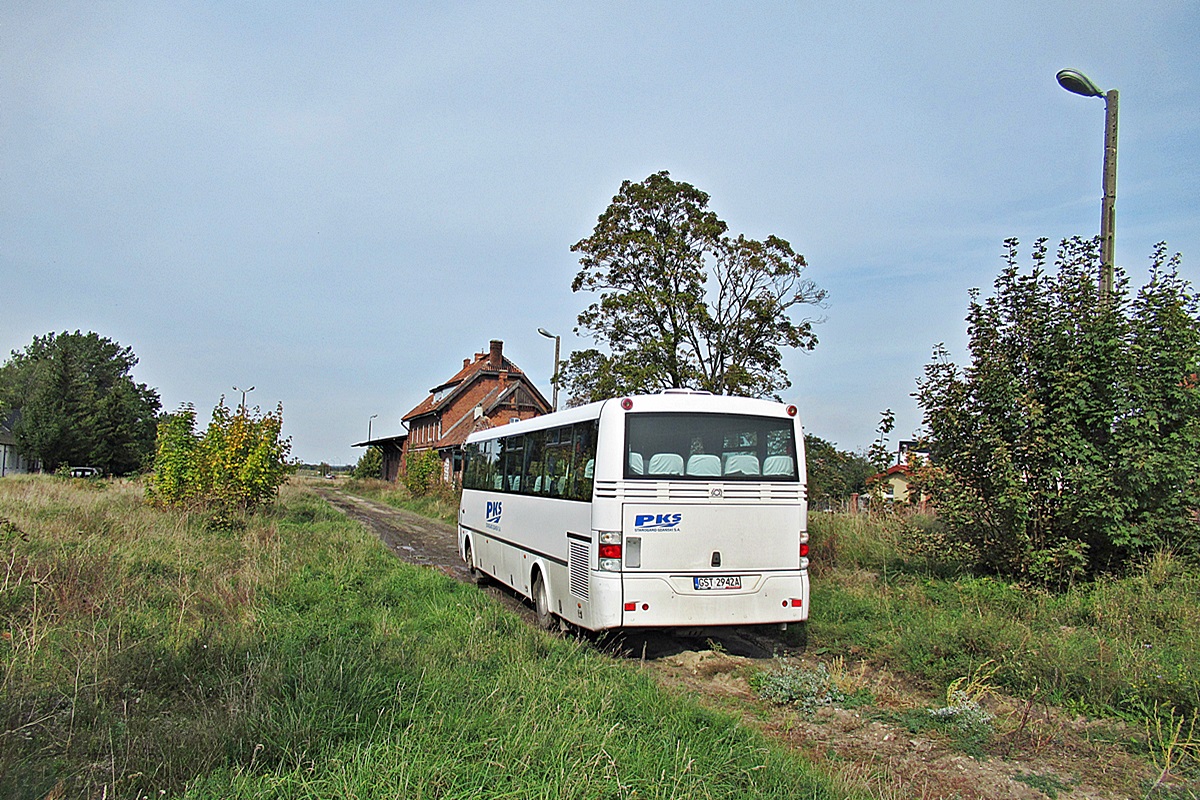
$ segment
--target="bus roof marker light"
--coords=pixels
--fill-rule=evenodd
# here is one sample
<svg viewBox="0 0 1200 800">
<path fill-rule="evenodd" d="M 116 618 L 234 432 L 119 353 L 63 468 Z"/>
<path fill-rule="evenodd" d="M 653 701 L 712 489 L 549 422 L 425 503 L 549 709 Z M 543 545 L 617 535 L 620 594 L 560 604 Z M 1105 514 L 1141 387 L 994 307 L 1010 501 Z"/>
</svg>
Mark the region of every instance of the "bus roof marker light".
<svg viewBox="0 0 1200 800">
<path fill-rule="evenodd" d="M 786 412 L 789 417 L 796 417 L 798 412 L 797 406 L 793 405 L 787 405 Z"/>
<path fill-rule="evenodd" d="M 624 397 L 621 401 L 620 405 L 623 410 L 628 411 L 632 409 L 633 403 L 632 399 L 628 397 Z"/>
</svg>

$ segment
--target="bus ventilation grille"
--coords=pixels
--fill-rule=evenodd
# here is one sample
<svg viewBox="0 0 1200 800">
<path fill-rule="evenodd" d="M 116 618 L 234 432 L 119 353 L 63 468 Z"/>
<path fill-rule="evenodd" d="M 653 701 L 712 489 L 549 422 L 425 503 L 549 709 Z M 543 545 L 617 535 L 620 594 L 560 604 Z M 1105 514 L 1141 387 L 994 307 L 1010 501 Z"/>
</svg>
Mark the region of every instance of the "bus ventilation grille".
<svg viewBox="0 0 1200 800">
<path fill-rule="evenodd" d="M 795 482 L 656 482 L 620 482 L 596 481 L 595 496 L 600 499 L 620 499 L 634 501 L 710 501 L 719 496 L 725 501 L 763 502 L 767 501 L 796 502 L 804 497 L 802 486 Z M 720 495 L 714 495 L 713 491 L 718 486 L 721 490 Z"/>
<path fill-rule="evenodd" d="M 588 599 L 589 571 L 589 543 L 570 539 L 569 544 L 569 587 L 572 594 L 582 599 Z"/>
</svg>

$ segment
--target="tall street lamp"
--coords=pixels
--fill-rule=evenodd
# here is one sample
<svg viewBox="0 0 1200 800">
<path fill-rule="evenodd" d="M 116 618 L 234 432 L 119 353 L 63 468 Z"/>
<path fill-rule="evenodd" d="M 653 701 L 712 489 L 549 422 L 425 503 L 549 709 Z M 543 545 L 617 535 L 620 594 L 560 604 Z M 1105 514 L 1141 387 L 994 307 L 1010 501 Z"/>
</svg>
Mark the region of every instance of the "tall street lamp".
<svg viewBox="0 0 1200 800">
<path fill-rule="evenodd" d="M 1075 70 L 1065 69 L 1057 73 L 1057 81 L 1065 90 L 1087 97 L 1102 97 L 1106 104 L 1102 213 L 1100 234 L 1101 238 L 1101 259 L 1102 263 L 1099 290 L 1099 296 L 1102 303 L 1108 303 L 1113 290 L 1114 270 L 1116 171 L 1118 119 L 1118 92 L 1115 88 L 1103 93 L 1088 77 Z"/>
<path fill-rule="evenodd" d="M 241 411 L 243 416 L 246 416 L 246 395 L 255 389 L 255 385 L 243 390 L 233 385 L 232 389 L 236 392 L 241 392 Z"/>
<path fill-rule="evenodd" d="M 379 414 L 374 414 L 369 417 L 368 426 L 368 442 L 372 441 L 371 440 L 372 425 L 373 419 L 377 418 Z"/>
<path fill-rule="evenodd" d="M 552 401 L 553 411 L 557 411 L 558 399 L 560 349 L 561 337 L 548 332 L 545 328 L 538 327 L 538 333 L 544 337 L 553 339 L 555 341 L 554 364 L 554 368 L 552 374 L 553 400 Z"/>
</svg>

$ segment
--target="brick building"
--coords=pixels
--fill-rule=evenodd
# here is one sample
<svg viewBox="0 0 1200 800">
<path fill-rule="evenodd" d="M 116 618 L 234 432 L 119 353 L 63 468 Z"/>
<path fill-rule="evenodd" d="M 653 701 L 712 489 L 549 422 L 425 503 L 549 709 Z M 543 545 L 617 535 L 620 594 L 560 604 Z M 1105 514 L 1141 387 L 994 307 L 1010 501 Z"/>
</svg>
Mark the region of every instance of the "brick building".
<svg viewBox="0 0 1200 800">
<path fill-rule="evenodd" d="M 429 395 L 401 419 L 409 429 L 402 445 L 401 458 L 416 452 L 435 450 L 441 459 L 443 480 L 458 482 L 462 467 L 462 444 L 471 432 L 551 412 L 550 404 L 520 368 L 503 356 L 503 341 L 491 340 L 488 352 L 475 353 L 473 358 L 464 359 L 462 369 L 446 381 L 432 388 Z"/>
</svg>

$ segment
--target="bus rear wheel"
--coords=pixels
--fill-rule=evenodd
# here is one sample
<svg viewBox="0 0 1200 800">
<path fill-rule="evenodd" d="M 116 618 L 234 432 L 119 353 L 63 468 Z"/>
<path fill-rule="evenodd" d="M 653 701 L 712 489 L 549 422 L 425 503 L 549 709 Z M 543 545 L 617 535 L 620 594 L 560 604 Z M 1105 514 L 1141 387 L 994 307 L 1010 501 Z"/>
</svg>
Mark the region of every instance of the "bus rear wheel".
<svg viewBox="0 0 1200 800">
<path fill-rule="evenodd" d="M 537 622 L 538 626 L 546 630 L 553 630 L 557 627 L 555 619 L 550 607 L 544 579 L 539 571 L 535 576 L 533 584 L 533 597 Z"/>
</svg>

